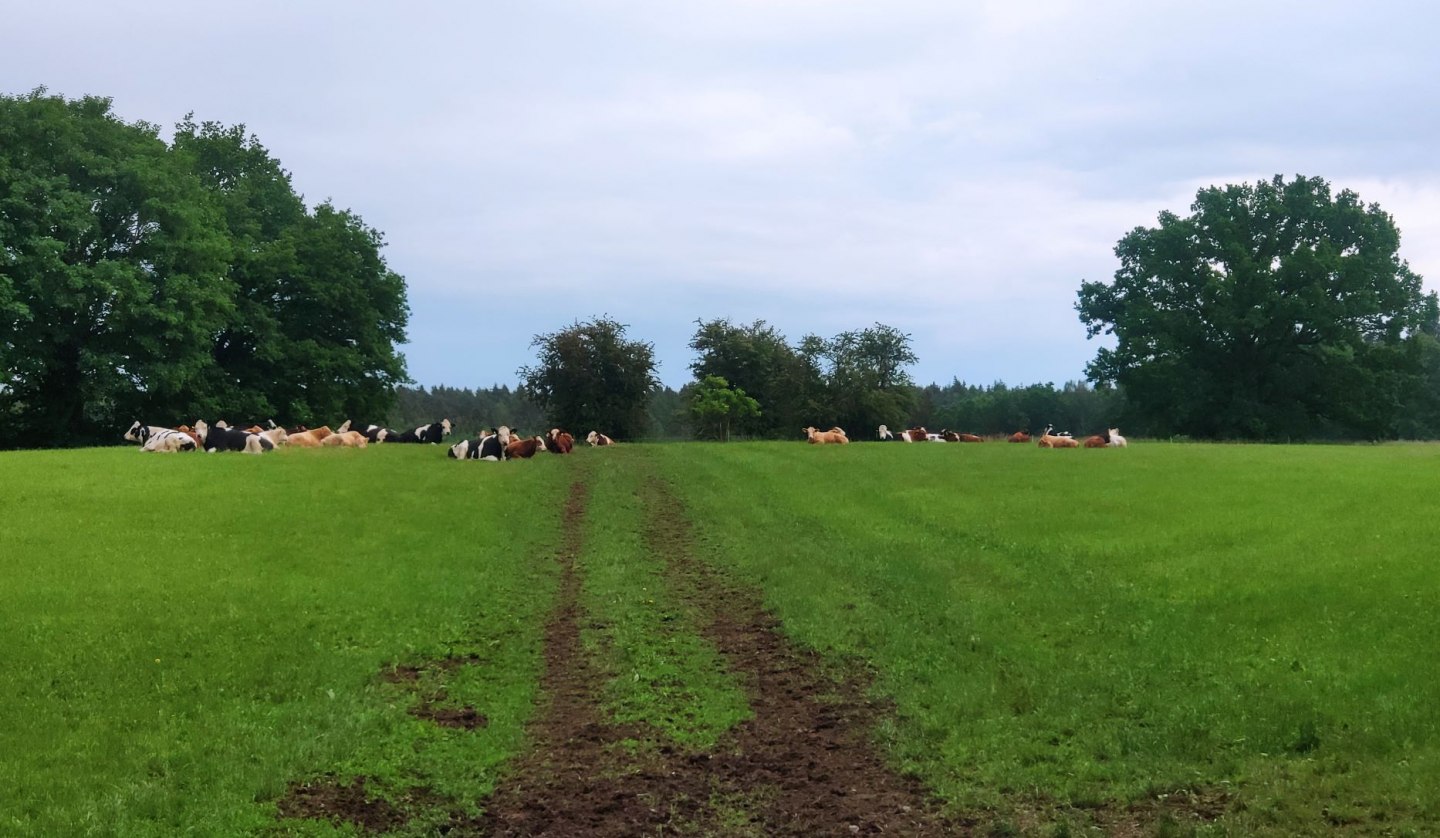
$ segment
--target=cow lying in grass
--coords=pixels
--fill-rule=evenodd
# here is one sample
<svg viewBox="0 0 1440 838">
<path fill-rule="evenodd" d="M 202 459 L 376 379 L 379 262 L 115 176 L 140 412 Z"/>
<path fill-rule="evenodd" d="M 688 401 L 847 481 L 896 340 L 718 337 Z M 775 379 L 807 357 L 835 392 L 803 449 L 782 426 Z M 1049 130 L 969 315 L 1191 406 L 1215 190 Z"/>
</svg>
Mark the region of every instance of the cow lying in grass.
<svg viewBox="0 0 1440 838">
<path fill-rule="evenodd" d="M 307 448 L 317 448 L 321 447 L 325 439 L 334 434 L 327 425 L 305 431 L 288 435 L 288 444 L 294 447 Z"/>
<path fill-rule="evenodd" d="M 1111 428 L 1107 430 L 1108 443 L 1108 447 L 1114 447 L 1123 448 L 1129 446 L 1126 438 L 1120 435 L 1118 428 Z"/>
<path fill-rule="evenodd" d="M 349 430 L 330 434 L 321 440 L 321 447 L 347 447 L 366 448 L 369 442 L 366 436 L 358 431 Z"/>
<path fill-rule="evenodd" d="M 506 426 L 501 426 L 497 429 L 493 429 L 483 432 L 480 437 L 472 440 L 463 440 L 451 446 L 447 453 L 448 457 L 454 459 L 496 461 L 507 459 L 506 450 L 513 440 L 510 429 Z"/>
<path fill-rule="evenodd" d="M 809 444 L 848 444 L 849 440 L 842 428 L 834 427 L 827 431 L 819 431 L 813 427 L 808 427 L 804 429 Z"/>
<path fill-rule="evenodd" d="M 438 444 L 453 431 L 449 419 L 443 419 L 438 422 L 425 426 L 420 426 L 413 429 L 397 433 L 387 431 L 384 437 L 384 442 L 413 443 L 423 443 Z"/>
<path fill-rule="evenodd" d="M 212 428 L 201 420 L 196 422 L 195 432 L 202 440 L 203 447 L 207 452 L 214 453 L 218 451 L 238 451 L 246 453 L 258 454 L 275 449 L 275 445 L 270 439 L 242 430 L 234 429 L 219 423 Z"/>
<path fill-rule="evenodd" d="M 550 430 L 546 437 L 546 450 L 558 454 L 567 454 L 572 452 L 574 443 L 574 439 L 572 435 L 556 428 Z"/>
<path fill-rule="evenodd" d="M 504 453 L 505 459 L 527 459 L 532 457 L 540 451 L 547 450 L 544 438 L 539 435 L 524 439 L 516 439 L 504 447 Z"/>
<path fill-rule="evenodd" d="M 192 433 L 158 426 L 147 426 L 136 420 L 122 437 L 128 441 L 141 443 L 141 451 L 172 453 L 182 451 L 194 451 L 198 449 L 197 439 Z"/>
<path fill-rule="evenodd" d="M 614 444 L 614 439 L 593 430 L 587 435 L 586 440 L 592 447 L 597 446 L 604 446 Z"/>
<path fill-rule="evenodd" d="M 1044 432 L 1037 441 L 1038 447 L 1045 448 L 1074 448 L 1079 447 L 1079 442 L 1072 437 L 1055 435 L 1051 434 L 1051 426 L 1047 426 Z"/>
</svg>

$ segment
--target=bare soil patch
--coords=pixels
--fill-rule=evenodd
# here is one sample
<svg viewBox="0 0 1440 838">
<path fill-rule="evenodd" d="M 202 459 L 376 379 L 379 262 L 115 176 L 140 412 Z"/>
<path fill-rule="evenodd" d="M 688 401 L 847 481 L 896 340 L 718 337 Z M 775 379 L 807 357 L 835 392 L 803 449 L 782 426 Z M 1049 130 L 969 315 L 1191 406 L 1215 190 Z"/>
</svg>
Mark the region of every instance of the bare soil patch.
<svg viewBox="0 0 1440 838">
<path fill-rule="evenodd" d="M 350 823 L 366 832 L 383 833 L 402 825 L 408 819 L 404 812 L 384 799 L 368 799 L 365 777 L 355 777 L 347 784 L 342 784 L 336 777 L 328 777 L 307 783 L 292 783 L 284 796 L 278 801 L 279 817 L 286 818 L 327 820 L 337 823 Z"/>
</svg>

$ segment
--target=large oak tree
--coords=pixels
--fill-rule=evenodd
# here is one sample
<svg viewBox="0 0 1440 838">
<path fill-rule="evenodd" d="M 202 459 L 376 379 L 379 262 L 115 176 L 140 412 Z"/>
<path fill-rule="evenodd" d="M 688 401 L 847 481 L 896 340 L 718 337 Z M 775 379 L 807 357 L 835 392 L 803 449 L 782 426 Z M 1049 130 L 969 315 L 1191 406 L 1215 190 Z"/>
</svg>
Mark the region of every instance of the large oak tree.
<svg viewBox="0 0 1440 838">
<path fill-rule="evenodd" d="M 1093 381 L 1118 384 L 1155 430 L 1211 438 L 1283 439 L 1328 436 L 1379 438 L 1392 434 L 1397 413 L 1421 382 L 1421 329 L 1432 328 L 1437 316 L 1436 296 L 1422 290 L 1421 280 L 1399 256 L 1400 233 L 1389 215 L 1346 189 L 1334 195 L 1324 179 L 1300 176 L 1288 182 L 1279 176 L 1269 181 L 1200 189 L 1187 217 L 1161 212 L 1157 228 L 1138 227 L 1122 238 L 1114 249 L 1121 262 L 1112 283 L 1083 282 L 1076 308 L 1090 335 L 1114 334 L 1115 347 L 1101 349 L 1086 370 Z"/>
</svg>

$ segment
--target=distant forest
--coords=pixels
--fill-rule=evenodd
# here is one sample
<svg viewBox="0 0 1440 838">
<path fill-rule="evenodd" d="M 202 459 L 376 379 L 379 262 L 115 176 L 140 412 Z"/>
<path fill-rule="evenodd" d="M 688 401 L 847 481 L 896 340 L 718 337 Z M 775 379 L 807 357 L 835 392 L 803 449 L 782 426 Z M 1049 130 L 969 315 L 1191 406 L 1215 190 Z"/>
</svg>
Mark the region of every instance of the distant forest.
<svg viewBox="0 0 1440 838">
<path fill-rule="evenodd" d="M 1123 411 L 1123 397 L 1114 389 L 1096 389 L 1082 382 L 1069 382 L 1058 388 L 1048 383 L 1013 388 L 1001 383 L 978 387 L 956 380 L 945 386 L 935 384 L 910 388 L 916 406 L 913 412 L 887 423 L 893 428 L 922 425 L 931 430 L 948 429 L 981 434 L 1007 434 L 1017 430 L 1040 430 L 1046 425 L 1084 435 L 1114 425 Z M 514 388 L 503 385 L 474 389 L 441 385 L 430 388 L 401 386 L 396 388 L 397 402 L 388 419 L 390 426 L 401 428 L 449 417 L 460 434 L 504 424 L 526 432 L 547 430 L 543 412 Z M 680 388 L 662 387 L 652 391 L 648 409 L 650 425 L 642 440 L 688 440 L 700 437 L 689 406 L 693 382 Z M 800 426 L 789 433 L 777 428 L 739 433 L 731 438 L 803 438 Z M 876 438 L 876 427 L 846 429 L 854 441 Z M 577 428 L 580 434 L 599 429 Z"/>
</svg>

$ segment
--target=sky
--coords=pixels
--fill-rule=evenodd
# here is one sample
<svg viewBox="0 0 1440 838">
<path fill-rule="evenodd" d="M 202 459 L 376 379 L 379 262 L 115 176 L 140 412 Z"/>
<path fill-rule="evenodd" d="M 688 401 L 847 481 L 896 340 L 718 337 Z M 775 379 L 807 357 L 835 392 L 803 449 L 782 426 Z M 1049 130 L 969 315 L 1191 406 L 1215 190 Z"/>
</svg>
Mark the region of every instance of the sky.
<svg viewBox="0 0 1440 838">
<path fill-rule="evenodd" d="M 1440 49 L 1440 7 L 1426 2 L 1016 2 L 793 0 L 472 3 L 284 2 L 55 2 L 7 7 L 0 39 L 0 92 L 111 96 L 120 117 L 169 127 L 185 116 L 247 126 L 291 174 L 309 204 L 329 199 L 384 233 L 388 265 L 407 279 L 411 314 L 404 355 L 416 383 L 474 387 L 516 383 L 518 368 L 535 360 L 532 338 L 602 314 L 629 325 L 628 337 L 654 343 L 661 381 L 675 388 L 689 380 L 696 319 L 766 320 L 793 341 L 886 323 L 912 335 L 916 381 L 1022 384 L 1078 380 L 1105 337 L 1089 340 L 1073 308 L 1080 282 L 1113 277 L 1117 239 L 1166 210 L 1186 214 L 1198 188 L 1281 176 L 1319 176 L 1390 212 L 1402 232 L 1401 254 L 1432 288 L 1440 287 Z"/>
</svg>

